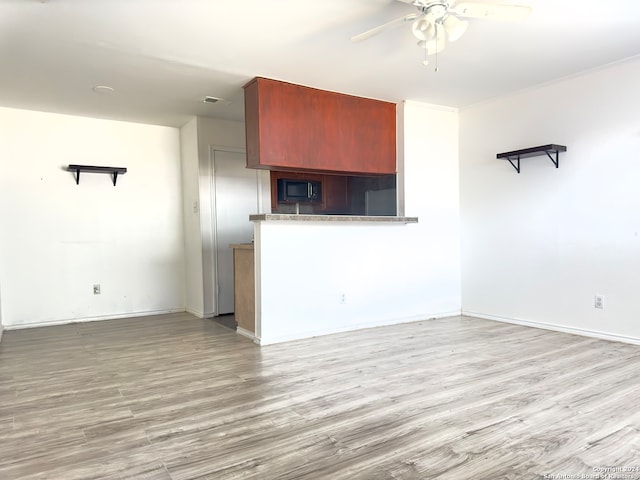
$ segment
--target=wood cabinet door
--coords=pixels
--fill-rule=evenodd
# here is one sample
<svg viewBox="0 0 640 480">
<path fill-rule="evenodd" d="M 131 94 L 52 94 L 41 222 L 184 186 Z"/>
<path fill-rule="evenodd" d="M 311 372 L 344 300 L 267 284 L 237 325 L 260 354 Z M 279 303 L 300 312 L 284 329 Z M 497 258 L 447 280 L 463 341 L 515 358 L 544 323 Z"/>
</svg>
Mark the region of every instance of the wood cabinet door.
<svg viewBox="0 0 640 480">
<path fill-rule="evenodd" d="M 233 253 L 234 277 L 234 317 L 238 327 L 243 329 L 251 333 L 255 333 L 255 289 L 254 250 L 234 248 Z"/>
<path fill-rule="evenodd" d="M 245 86 L 245 108 L 247 147 L 247 166 L 251 168 L 269 168 L 313 171 L 381 174 L 396 173 L 396 106 L 392 103 L 357 97 L 261 78 L 257 78 Z"/>
</svg>

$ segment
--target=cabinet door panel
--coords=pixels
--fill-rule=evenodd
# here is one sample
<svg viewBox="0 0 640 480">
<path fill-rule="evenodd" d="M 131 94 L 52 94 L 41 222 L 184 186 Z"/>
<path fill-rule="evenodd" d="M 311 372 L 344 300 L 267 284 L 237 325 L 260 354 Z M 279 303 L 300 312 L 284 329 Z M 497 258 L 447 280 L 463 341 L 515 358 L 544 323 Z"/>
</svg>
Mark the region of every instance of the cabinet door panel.
<svg viewBox="0 0 640 480">
<path fill-rule="evenodd" d="M 257 78 L 245 86 L 245 109 L 247 141 L 247 166 L 251 168 L 273 168 L 333 172 L 364 173 L 396 173 L 396 111 L 395 104 L 320 90 L 262 78 Z"/>
</svg>

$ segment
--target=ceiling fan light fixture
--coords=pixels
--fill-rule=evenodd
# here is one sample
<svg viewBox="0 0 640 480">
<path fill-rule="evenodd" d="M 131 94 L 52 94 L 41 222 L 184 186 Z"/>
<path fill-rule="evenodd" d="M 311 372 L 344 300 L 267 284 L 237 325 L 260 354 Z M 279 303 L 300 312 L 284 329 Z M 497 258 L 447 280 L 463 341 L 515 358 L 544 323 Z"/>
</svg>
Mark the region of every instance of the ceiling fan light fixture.
<svg viewBox="0 0 640 480">
<path fill-rule="evenodd" d="M 438 44 L 435 39 L 433 40 L 427 41 L 421 40 L 417 42 L 418 47 L 422 48 L 422 49 L 426 50 L 426 55 L 430 56 L 442 50 L 442 48 L 438 49 Z"/>
<path fill-rule="evenodd" d="M 444 19 L 443 24 L 444 28 L 447 33 L 449 42 L 454 42 L 461 38 L 466 31 L 468 27 L 469 22 L 465 20 L 460 20 L 455 16 L 450 14 Z"/>
<path fill-rule="evenodd" d="M 412 31 L 415 37 L 419 40 L 424 41 L 428 41 L 434 38 L 436 33 L 436 28 L 432 22 L 428 18 L 422 17 L 413 22 L 412 27 Z"/>
<path fill-rule="evenodd" d="M 437 22 L 434 26 L 434 35 L 432 38 L 425 40 L 420 40 L 416 43 L 420 48 L 425 49 L 427 55 L 432 55 L 441 52 L 445 47 L 445 33 L 444 26 Z"/>
<path fill-rule="evenodd" d="M 469 23 L 465 18 L 512 20 L 523 20 L 531 11 L 531 7 L 520 5 L 514 5 L 499 3 L 486 3 L 476 0 L 467 1 L 459 0 L 397 0 L 404 3 L 413 5 L 417 9 L 417 13 L 411 13 L 368 30 L 350 38 L 354 42 L 361 41 L 392 27 L 398 26 L 406 22 L 410 22 L 413 35 L 418 40 L 417 45 L 424 50 L 425 64 L 428 64 L 426 57 L 444 51 L 447 41 L 454 42 L 461 38 L 467 30 Z"/>
</svg>

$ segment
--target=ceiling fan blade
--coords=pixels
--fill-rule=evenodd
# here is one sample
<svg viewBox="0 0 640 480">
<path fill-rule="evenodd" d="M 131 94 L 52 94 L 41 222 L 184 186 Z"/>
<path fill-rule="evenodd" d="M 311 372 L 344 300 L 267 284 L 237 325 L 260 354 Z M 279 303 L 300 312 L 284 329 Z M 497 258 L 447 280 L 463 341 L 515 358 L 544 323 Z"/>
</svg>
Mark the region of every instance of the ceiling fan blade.
<svg viewBox="0 0 640 480">
<path fill-rule="evenodd" d="M 532 9 L 528 6 L 512 5 L 492 4 L 467 2 L 463 2 L 450 9 L 451 12 L 463 17 L 474 18 L 485 18 L 489 19 L 513 21 L 522 20 L 530 14 Z"/>
<path fill-rule="evenodd" d="M 389 28 L 395 27 L 407 22 L 412 21 L 420 15 L 417 13 L 412 13 L 396 19 L 366 31 L 357 35 L 351 37 L 351 42 L 359 42 L 367 39 Z"/>
</svg>

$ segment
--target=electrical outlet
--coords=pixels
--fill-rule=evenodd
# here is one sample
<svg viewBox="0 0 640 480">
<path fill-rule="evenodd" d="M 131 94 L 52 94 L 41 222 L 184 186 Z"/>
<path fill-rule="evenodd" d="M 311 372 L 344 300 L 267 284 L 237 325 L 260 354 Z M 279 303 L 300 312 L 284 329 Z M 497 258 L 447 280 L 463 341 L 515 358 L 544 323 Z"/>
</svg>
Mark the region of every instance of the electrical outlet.
<svg viewBox="0 0 640 480">
<path fill-rule="evenodd" d="M 340 304 L 345 304 L 346 302 L 346 295 L 345 293 L 341 293 L 340 298 Z"/>
<path fill-rule="evenodd" d="M 597 309 L 603 309 L 604 307 L 604 297 L 601 295 L 595 295 L 594 300 L 594 307 Z"/>
<path fill-rule="evenodd" d="M 101 292 L 101 288 L 100 284 L 94 284 L 93 287 L 93 294 L 95 295 L 99 295 Z"/>
</svg>

